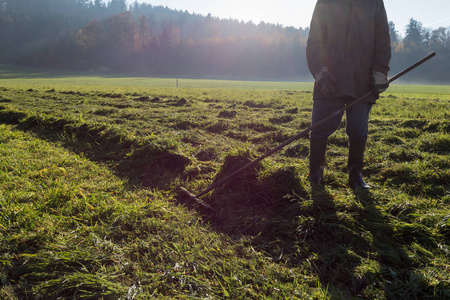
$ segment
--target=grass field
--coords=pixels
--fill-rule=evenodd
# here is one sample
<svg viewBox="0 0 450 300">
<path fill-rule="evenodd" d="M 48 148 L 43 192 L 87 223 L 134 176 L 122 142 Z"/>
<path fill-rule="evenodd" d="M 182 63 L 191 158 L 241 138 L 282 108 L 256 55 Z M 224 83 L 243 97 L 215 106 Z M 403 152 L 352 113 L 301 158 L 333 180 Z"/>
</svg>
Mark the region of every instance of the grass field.
<svg viewBox="0 0 450 300">
<path fill-rule="evenodd" d="M 312 96 L 310 83 L 248 83 L 193 80 L 188 82 L 201 85 L 176 88 L 155 79 L 120 78 L 47 76 L 3 68 L 0 76 L 0 299 L 389 299 L 450 299 L 450 89 L 446 86 L 391 86 L 372 111 L 365 176 L 373 188 L 368 192 L 351 191 L 346 182 L 346 136 L 342 128 L 330 138 L 327 157 L 326 189 L 312 189 L 308 183 L 308 139 L 300 139 L 202 198 L 215 209 L 215 213 L 180 195 L 179 186 L 197 194 L 215 181 L 309 126 Z"/>
<path fill-rule="evenodd" d="M 138 90 L 144 92 L 149 88 L 195 88 L 220 89 L 284 90 L 312 91 L 314 82 L 250 81 L 226 80 L 199 79 L 177 78 L 156 78 L 114 75 L 110 75 L 103 73 L 77 73 L 60 71 L 35 69 L 0 64 L 0 79 L 3 85 L 27 88 L 56 88 L 64 90 L 76 87 L 82 90 L 90 89 L 107 91 L 114 87 L 114 89 L 119 89 L 123 92 Z M 396 84 L 396 82 L 390 86 L 390 93 L 403 94 L 424 94 L 433 96 L 450 95 L 450 86 L 446 85 L 414 85 Z"/>
</svg>

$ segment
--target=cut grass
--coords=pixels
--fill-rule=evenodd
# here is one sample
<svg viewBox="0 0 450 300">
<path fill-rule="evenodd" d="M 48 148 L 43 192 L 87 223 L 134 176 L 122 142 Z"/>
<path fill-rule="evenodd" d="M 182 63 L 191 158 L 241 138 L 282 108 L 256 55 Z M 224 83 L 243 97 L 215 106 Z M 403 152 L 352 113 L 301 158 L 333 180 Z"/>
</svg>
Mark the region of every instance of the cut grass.
<svg viewBox="0 0 450 300">
<path fill-rule="evenodd" d="M 144 189 L 135 189 L 111 173 L 108 168 L 97 165 L 54 144 L 18 130 L 10 125 L 0 125 L 1 145 L 1 174 L 3 178 L 1 188 L 1 215 L 2 247 L 1 274 L 3 283 L 1 292 L 3 298 L 56 298 L 65 297 L 85 299 L 108 298 L 114 299 L 130 294 L 138 298 L 146 298 L 151 295 L 168 297 L 183 294 L 200 297 L 228 295 L 233 298 L 268 297 L 277 289 L 292 295 L 297 288 L 304 289 L 303 295 L 323 294 L 309 290 L 308 284 L 316 285 L 312 274 L 303 278 L 306 287 L 276 283 L 275 278 L 294 278 L 286 268 L 273 263 L 265 256 L 244 245 L 245 241 L 233 241 L 225 235 L 216 233 L 201 221 L 195 213 L 190 213 L 181 206 L 175 205 L 172 197 Z"/>
<path fill-rule="evenodd" d="M 267 299 L 413 299 L 450 297 L 449 260 L 450 196 L 448 96 L 442 94 L 439 99 L 417 94 L 386 94 L 373 109 L 365 175 L 374 188 L 370 193 L 351 192 L 346 183 L 346 137 L 342 129 L 331 137 L 328 151 L 325 189 L 312 189 L 307 182 L 308 139 L 301 139 L 203 198 L 217 210 L 216 214 L 204 211 L 175 192 L 180 185 L 199 193 L 213 182 L 308 126 L 311 112 L 311 93 L 295 91 L 198 89 L 116 88 L 103 89 L 66 87 L 22 88 L 13 85 L 0 88 L 0 200 L 1 296 L 6 299 L 65 298 L 94 299 L 198 298 Z"/>
</svg>

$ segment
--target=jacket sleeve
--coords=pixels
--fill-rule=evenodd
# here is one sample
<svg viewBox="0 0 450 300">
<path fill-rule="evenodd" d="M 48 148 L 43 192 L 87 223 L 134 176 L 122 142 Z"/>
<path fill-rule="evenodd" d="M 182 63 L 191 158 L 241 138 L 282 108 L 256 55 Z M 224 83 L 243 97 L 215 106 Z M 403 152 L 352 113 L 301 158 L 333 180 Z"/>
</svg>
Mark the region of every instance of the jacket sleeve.
<svg viewBox="0 0 450 300">
<path fill-rule="evenodd" d="M 311 22 L 310 27 L 306 49 L 306 56 L 309 70 L 314 77 L 325 65 L 323 51 L 324 47 L 323 43 L 325 40 L 326 30 L 326 26 L 322 20 L 326 20 L 324 15 L 325 13 L 323 1 L 319 0 L 316 5 L 312 18 Z"/>
<path fill-rule="evenodd" d="M 375 23 L 375 36 L 374 34 L 375 42 L 374 63 L 373 67 L 373 71 L 382 73 L 387 74 L 389 70 L 389 65 L 391 58 L 391 44 L 390 39 L 389 26 L 386 12 L 384 4 L 382 0 L 378 1 Z"/>
</svg>

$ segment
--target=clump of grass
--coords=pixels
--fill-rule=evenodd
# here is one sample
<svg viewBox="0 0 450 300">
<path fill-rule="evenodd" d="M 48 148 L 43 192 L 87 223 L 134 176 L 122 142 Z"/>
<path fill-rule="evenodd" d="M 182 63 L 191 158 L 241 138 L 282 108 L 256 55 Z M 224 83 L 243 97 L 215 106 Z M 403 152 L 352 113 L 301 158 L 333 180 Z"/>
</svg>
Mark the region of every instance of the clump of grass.
<svg viewBox="0 0 450 300">
<path fill-rule="evenodd" d="M 223 118 L 229 118 L 231 119 L 236 117 L 238 113 L 236 112 L 238 111 L 232 110 L 224 110 L 219 112 L 218 117 Z"/>
<path fill-rule="evenodd" d="M 443 155 L 448 155 L 450 152 L 450 136 L 447 134 L 443 134 L 438 136 L 434 136 L 423 141 L 421 147 L 420 145 L 420 150 L 424 151 L 431 152 Z"/>
<path fill-rule="evenodd" d="M 242 172 L 224 183 L 222 187 L 218 187 L 208 199 L 208 203 L 212 205 L 216 210 L 220 212 L 220 216 L 217 218 L 219 222 L 223 221 L 224 227 L 233 226 L 224 230 L 230 233 L 237 232 L 241 230 L 247 230 L 257 234 L 259 226 L 255 228 L 265 213 L 255 213 L 254 210 L 270 203 L 268 195 L 261 191 L 261 187 L 257 183 L 258 170 L 261 169 L 261 164 L 257 165 Z M 226 177 L 238 169 L 249 163 L 255 158 L 253 153 L 248 149 L 238 149 L 237 151 L 229 153 L 225 158 L 221 167 L 215 177 L 215 181 L 219 180 Z"/>
<path fill-rule="evenodd" d="M 211 220 L 215 227 L 230 234 L 257 235 L 267 230 L 274 219 L 278 218 L 277 214 L 284 210 L 288 207 L 295 204 L 288 198 L 293 195 L 297 197 L 306 197 L 307 192 L 303 182 L 299 175 L 301 171 L 293 167 L 288 168 L 266 165 L 259 163 L 254 166 L 231 178 L 220 187 L 216 188 L 206 201 L 218 212 Z M 228 154 L 215 177 L 215 181 L 226 177 L 238 169 L 246 165 L 256 158 L 254 153 L 248 149 L 238 149 Z"/>
</svg>

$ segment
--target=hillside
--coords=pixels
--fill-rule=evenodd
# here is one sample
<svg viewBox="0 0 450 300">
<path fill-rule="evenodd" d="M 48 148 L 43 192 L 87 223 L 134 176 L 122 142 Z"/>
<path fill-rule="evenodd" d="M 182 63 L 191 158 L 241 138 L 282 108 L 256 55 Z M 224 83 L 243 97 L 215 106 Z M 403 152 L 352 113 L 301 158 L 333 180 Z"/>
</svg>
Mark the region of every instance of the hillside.
<svg viewBox="0 0 450 300">
<path fill-rule="evenodd" d="M 217 78 L 256 80 L 312 80 L 306 65 L 305 52 L 308 28 L 295 28 L 265 23 L 255 24 L 232 19 L 220 19 L 210 15 L 204 16 L 136 2 L 127 8 L 124 0 L 96 1 L 67 0 L 63 2 L 48 0 L 3 0 L 3 7 L 0 11 L 0 62 L 39 67 L 46 67 L 84 71 L 98 69 L 160 77 Z M 440 84 L 450 84 L 450 75 L 447 71 L 450 67 L 450 35 L 446 27 L 428 31 L 418 20 L 411 19 L 406 36 L 399 36 L 394 23 L 390 23 L 393 54 L 392 73 L 396 73 L 430 51 L 438 52 L 438 57 L 421 71 L 408 77 L 410 81 Z"/>
</svg>

